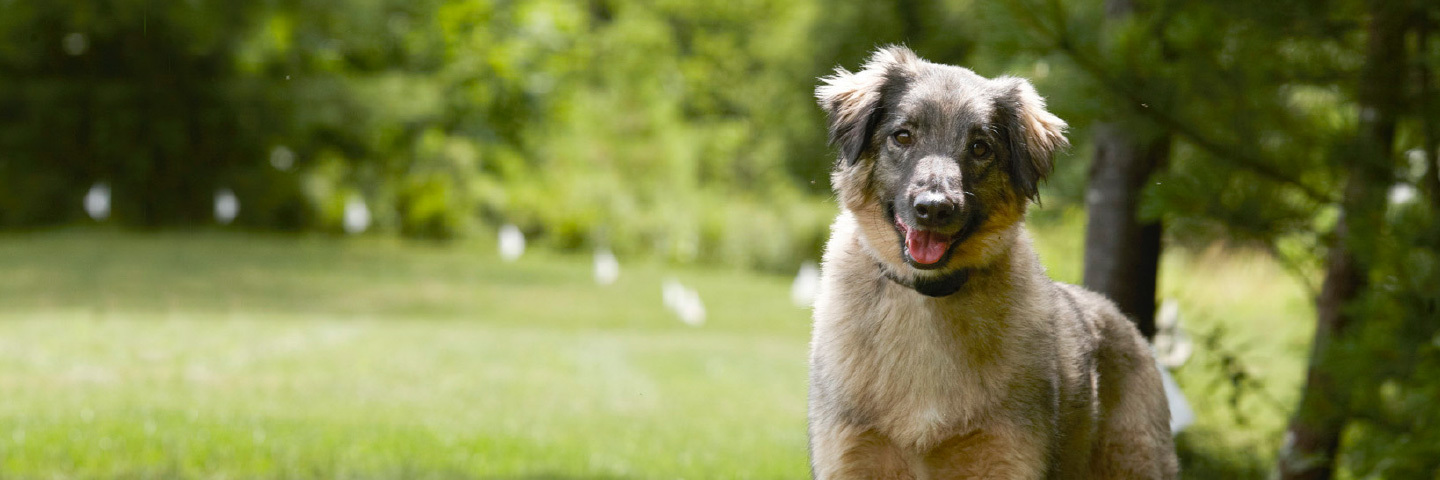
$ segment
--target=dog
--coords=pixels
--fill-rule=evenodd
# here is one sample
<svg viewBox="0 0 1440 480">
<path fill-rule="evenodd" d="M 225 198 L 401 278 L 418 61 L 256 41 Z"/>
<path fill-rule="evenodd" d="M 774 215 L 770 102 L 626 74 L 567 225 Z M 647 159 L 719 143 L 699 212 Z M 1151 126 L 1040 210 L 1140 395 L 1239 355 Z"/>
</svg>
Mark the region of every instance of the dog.
<svg viewBox="0 0 1440 480">
<path fill-rule="evenodd" d="M 1038 200 L 1038 185 L 1051 171 L 1053 154 L 1068 147 L 1064 121 L 1045 110 L 1045 102 L 1027 80 L 1014 77 L 985 78 L 968 69 L 925 61 L 904 46 L 880 47 L 858 73 L 839 68 L 816 88 L 816 98 L 828 117 L 830 142 L 839 152 L 831 180 L 842 210 L 834 222 L 823 258 L 821 286 L 814 308 L 808 415 L 812 478 L 820 479 L 1085 478 L 1176 478 L 1178 471 L 1160 373 L 1143 337 L 1114 304 L 1098 294 L 1047 278 L 1022 224 L 1028 203 Z"/>
</svg>

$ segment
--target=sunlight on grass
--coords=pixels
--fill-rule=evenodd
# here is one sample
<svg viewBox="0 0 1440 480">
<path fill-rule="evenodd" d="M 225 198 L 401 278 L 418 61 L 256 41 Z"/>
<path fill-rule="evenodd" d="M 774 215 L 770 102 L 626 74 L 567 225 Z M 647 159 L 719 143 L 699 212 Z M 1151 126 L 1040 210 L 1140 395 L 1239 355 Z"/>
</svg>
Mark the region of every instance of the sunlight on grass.
<svg viewBox="0 0 1440 480">
<path fill-rule="evenodd" d="M 293 317 L 229 318 L 198 315 L 162 321 L 122 314 L 100 319 L 59 314 L 7 320 L 0 367 L 6 371 L 5 392 L 18 392 L 0 407 L 0 432 L 8 432 L 2 463 L 7 474 L 27 476 L 59 471 L 77 475 L 274 475 L 280 472 L 310 476 L 512 475 L 545 474 L 632 476 L 661 471 L 699 478 L 717 470 L 774 478 L 804 475 L 804 379 L 804 339 L 752 337 L 691 331 L 610 332 L 494 327 L 479 323 L 429 320 L 391 321 Z"/>
</svg>

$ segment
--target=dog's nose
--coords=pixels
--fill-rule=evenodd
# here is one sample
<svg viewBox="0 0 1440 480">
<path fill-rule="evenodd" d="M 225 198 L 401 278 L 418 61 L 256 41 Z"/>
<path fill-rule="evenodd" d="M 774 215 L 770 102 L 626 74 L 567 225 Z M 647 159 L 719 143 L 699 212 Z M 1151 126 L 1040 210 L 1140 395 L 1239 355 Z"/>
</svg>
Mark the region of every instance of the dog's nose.
<svg viewBox="0 0 1440 480">
<path fill-rule="evenodd" d="M 942 227 L 947 226 L 955 219 L 959 206 L 947 196 L 937 192 L 925 192 L 916 196 L 913 205 L 918 225 L 925 227 Z"/>
</svg>

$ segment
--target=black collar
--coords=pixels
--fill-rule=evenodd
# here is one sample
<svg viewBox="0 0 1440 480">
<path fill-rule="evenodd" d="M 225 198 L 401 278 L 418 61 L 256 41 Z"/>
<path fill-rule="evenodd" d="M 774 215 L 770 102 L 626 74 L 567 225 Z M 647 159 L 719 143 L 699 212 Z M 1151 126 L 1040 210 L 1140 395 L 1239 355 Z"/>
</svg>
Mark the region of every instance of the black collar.
<svg viewBox="0 0 1440 480">
<path fill-rule="evenodd" d="M 931 297 L 943 297 L 953 294 L 963 287 L 967 282 L 971 273 L 971 269 L 960 269 L 940 277 L 926 278 L 908 281 L 903 280 L 882 265 L 877 262 L 877 266 L 886 278 L 902 286 L 913 289 L 919 293 Z"/>
</svg>

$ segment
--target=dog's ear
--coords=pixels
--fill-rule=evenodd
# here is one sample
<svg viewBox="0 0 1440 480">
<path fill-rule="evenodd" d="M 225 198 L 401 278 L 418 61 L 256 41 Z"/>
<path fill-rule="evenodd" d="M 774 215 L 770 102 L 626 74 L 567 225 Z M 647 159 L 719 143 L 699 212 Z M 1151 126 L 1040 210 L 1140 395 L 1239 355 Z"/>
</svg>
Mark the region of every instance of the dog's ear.
<svg viewBox="0 0 1440 480">
<path fill-rule="evenodd" d="M 1045 109 L 1045 101 L 1026 79 L 1015 77 L 1000 77 L 994 80 L 998 84 L 997 111 L 1000 116 L 998 120 L 1008 139 L 1011 158 L 1010 175 L 1016 189 L 1026 198 L 1037 200 L 1039 183 L 1047 178 L 1053 167 L 1053 157 L 1056 152 L 1069 147 L 1069 142 L 1064 133 L 1068 124 Z"/>
<path fill-rule="evenodd" d="M 839 148 L 840 158 L 846 166 L 854 165 L 868 149 L 873 130 L 883 115 L 882 99 L 888 91 L 915 71 L 919 58 L 905 46 L 892 45 L 878 49 L 859 72 L 852 73 L 838 66 L 834 74 L 821 78 L 821 83 L 815 90 L 816 99 L 828 116 L 830 144 Z"/>
</svg>

